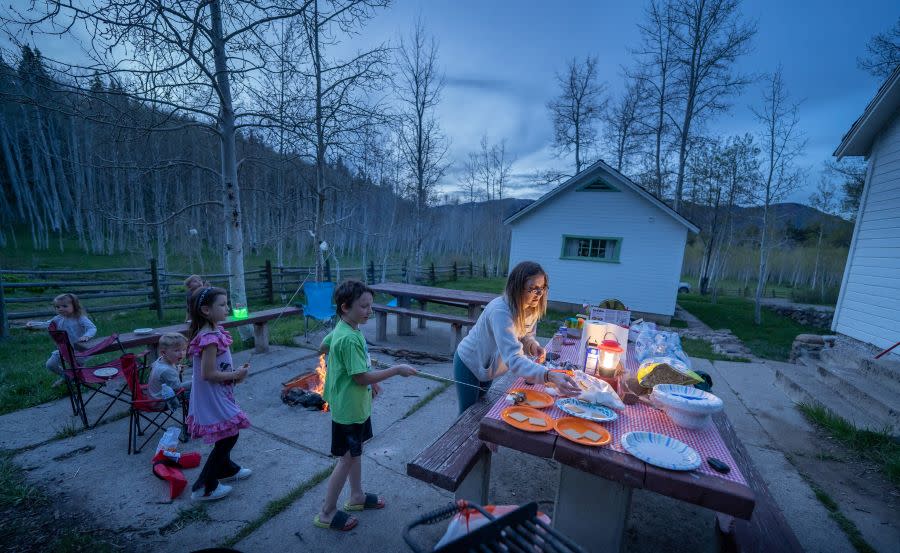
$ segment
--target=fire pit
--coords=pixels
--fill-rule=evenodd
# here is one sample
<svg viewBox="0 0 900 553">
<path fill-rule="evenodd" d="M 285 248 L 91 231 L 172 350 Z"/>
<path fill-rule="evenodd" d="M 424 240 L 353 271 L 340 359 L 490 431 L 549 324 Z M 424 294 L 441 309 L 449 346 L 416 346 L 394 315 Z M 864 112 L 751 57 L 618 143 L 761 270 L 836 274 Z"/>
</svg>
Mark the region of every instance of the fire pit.
<svg viewBox="0 0 900 553">
<path fill-rule="evenodd" d="M 319 357 L 319 364 L 314 370 L 306 372 L 284 383 L 281 395 L 282 401 L 290 405 L 299 405 L 311 410 L 328 411 L 328 404 L 322 399 L 326 371 L 327 371 L 324 354 Z"/>
</svg>

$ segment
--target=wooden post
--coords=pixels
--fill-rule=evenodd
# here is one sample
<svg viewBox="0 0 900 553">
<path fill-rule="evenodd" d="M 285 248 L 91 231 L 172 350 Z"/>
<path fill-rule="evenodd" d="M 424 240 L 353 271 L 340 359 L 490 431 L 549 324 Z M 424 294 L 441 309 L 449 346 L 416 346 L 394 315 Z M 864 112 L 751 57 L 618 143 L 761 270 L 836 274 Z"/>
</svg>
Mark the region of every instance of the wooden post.
<svg viewBox="0 0 900 553">
<path fill-rule="evenodd" d="M 432 262 L 430 265 L 430 269 L 429 278 L 430 284 L 433 285 L 436 283 L 436 276 L 434 263 Z"/>
<path fill-rule="evenodd" d="M 457 262 L 455 261 L 453 262 L 452 271 L 452 279 L 453 281 L 457 281 L 458 277 L 458 273 Z"/>
<path fill-rule="evenodd" d="M 375 282 L 375 272 L 374 261 L 370 261 L 368 269 L 368 274 L 367 279 L 370 284 Z"/>
<path fill-rule="evenodd" d="M 471 261 L 469 262 L 468 275 L 470 279 L 473 278 L 473 264 Z"/>
<path fill-rule="evenodd" d="M 331 276 L 330 263 L 328 259 L 325 260 L 324 272 L 324 276 L 325 280 L 330 282 L 331 280 Z"/>
<path fill-rule="evenodd" d="M 6 312 L 4 295 L 3 288 L 2 274 L 0 274 L 0 339 L 5 338 L 9 336 L 8 324 Z"/>
<path fill-rule="evenodd" d="M 406 283 L 408 283 L 407 261 L 405 258 L 402 263 L 401 270 L 401 280 Z"/>
<path fill-rule="evenodd" d="M 487 278 L 488 275 L 487 272 L 486 264 L 483 264 L 482 273 L 483 277 L 486 278 Z"/>
<path fill-rule="evenodd" d="M 163 320 L 163 309 L 162 298 L 160 289 L 159 276 L 157 261 L 155 258 L 150 258 L 150 269 L 152 301 L 154 301 L 158 319 Z"/>
<path fill-rule="evenodd" d="M 266 288 L 267 302 L 270 304 L 274 304 L 274 290 L 273 279 L 272 266 L 271 261 L 267 259 L 265 262 L 265 274 Z"/>
</svg>

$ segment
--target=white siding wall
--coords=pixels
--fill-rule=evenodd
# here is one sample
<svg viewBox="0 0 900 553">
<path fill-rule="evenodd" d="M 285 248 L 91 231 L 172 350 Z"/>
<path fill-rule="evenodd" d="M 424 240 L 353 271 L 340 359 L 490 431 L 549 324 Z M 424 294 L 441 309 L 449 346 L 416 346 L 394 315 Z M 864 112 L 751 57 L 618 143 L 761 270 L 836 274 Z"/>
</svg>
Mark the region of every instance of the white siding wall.
<svg viewBox="0 0 900 553">
<path fill-rule="evenodd" d="M 548 273 L 551 283 L 549 300 L 576 303 L 596 303 L 608 298 L 619 298 L 632 310 L 671 316 L 674 311 L 688 228 L 628 188 L 618 192 L 581 192 L 571 189 L 545 203 L 512 224 L 510 268 L 522 260 L 532 260 L 541 264 Z M 622 238 L 619 263 L 610 263 L 561 259 L 563 234 Z"/>
<path fill-rule="evenodd" d="M 874 143 L 870 157 L 870 173 L 857 221 L 832 330 L 885 349 L 900 339 L 900 113 L 883 130 Z"/>
</svg>

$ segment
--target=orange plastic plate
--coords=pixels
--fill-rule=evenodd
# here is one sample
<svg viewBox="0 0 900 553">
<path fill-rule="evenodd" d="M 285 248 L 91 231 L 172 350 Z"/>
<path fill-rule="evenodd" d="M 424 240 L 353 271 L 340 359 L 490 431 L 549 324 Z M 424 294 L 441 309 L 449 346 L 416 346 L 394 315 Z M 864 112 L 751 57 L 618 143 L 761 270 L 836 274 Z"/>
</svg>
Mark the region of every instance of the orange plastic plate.
<svg viewBox="0 0 900 553">
<path fill-rule="evenodd" d="M 554 399 L 548 394 L 541 391 L 529 389 L 514 389 L 507 392 L 510 394 L 514 394 L 520 392 L 525 394 L 525 404 L 519 404 L 522 406 L 532 407 L 538 409 L 549 407 L 554 404 Z M 534 402 L 534 405 L 529 404 L 528 402 Z"/>
<path fill-rule="evenodd" d="M 610 443 L 612 438 L 610 433 L 604 427 L 597 423 L 574 417 L 563 417 L 555 421 L 555 428 L 558 434 L 567 439 L 576 443 L 588 446 L 602 446 Z M 567 434 L 565 430 L 574 430 L 580 434 L 584 434 L 588 431 L 592 431 L 600 435 L 600 440 L 594 441 L 583 437 L 579 438 L 575 438 Z"/>
<path fill-rule="evenodd" d="M 552 418 L 547 414 L 532 407 L 524 406 L 513 406 L 505 408 L 501 413 L 501 418 L 508 424 L 518 429 L 531 432 L 546 432 L 554 429 L 554 423 Z M 541 418 L 546 422 L 546 426 L 542 426 L 534 425 L 527 420 L 520 422 L 509 416 L 514 413 L 519 413 L 530 418 Z"/>
</svg>

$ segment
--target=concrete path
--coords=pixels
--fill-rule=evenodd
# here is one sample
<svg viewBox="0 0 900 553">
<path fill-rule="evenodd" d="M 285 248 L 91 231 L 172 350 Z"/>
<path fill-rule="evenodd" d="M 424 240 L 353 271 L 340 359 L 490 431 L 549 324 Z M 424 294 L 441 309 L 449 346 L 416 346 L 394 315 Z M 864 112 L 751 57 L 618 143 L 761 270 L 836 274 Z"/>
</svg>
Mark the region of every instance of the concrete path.
<svg viewBox="0 0 900 553">
<path fill-rule="evenodd" d="M 332 460 L 329 456 L 330 415 L 285 405 L 279 398 L 281 383 L 315 366 L 313 351 L 301 348 L 275 348 L 268 354 L 237 353 L 236 362 L 251 361 L 251 377 L 236 389 L 236 397 L 255 425 L 242 433 L 233 453 L 235 461 L 256 471 L 249 480 L 237 483 L 232 497 L 200 507 L 190 502 L 187 494 L 169 502 L 166 485 L 151 475 L 152 445 L 138 455 L 126 456 L 127 420 L 121 419 L 71 437 L 55 439 L 59 424 L 66 424 L 67 402 L 57 402 L 0 417 L 0 438 L 4 448 L 18 450 L 12 460 L 24 468 L 29 480 L 52 494 L 59 508 L 94 512 L 97 525 L 115 530 L 128 551 L 184 551 L 215 546 L 240 536 L 235 547 L 244 552 L 283 550 L 312 551 L 408 551 L 400 536 L 402 528 L 417 517 L 452 500 L 450 493 L 406 476 L 405 465 L 453 422 L 456 412 L 455 389 L 445 383 L 421 378 L 395 378 L 385 382 L 384 393 L 373 404 L 374 439 L 365 446 L 363 480 L 366 490 L 384 495 L 388 508 L 359 514 L 360 524 L 353 532 L 339 533 L 313 527 L 311 521 L 320 506 Z M 798 458 L 804 468 L 817 443 L 812 433 L 774 383 L 771 366 L 753 363 L 712 363 L 695 359 L 696 367 L 713 375 L 716 392 L 724 399 L 729 417 L 768 481 L 770 489 L 808 551 L 853 551 L 797 470 Z M 708 510 L 639 490 L 633 496 L 626 541 L 628 551 L 709 551 L 713 535 L 713 514 Z M 558 464 L 501 448 L 492 461 L 491 497 L 496 504 L 514 504 L 555 498 Z M 415 337 L 397 337 L 391 321 L 387 342 L 370 346 L 375 360 L 389 365 L 403 360 L 379 351 L 425 350 L 437 359 L 412 355 L 421 370 L 443 377 L 452 377 L 448 326 L 431 323 L 426 331 L 414 329 Z M 892 551 L 888 543 L 869 537 L 876 527 L 882 527 L 885 541 L 893 538 L 894 522 L 886 522 L 880 510 L 869 523 L 847 512 L 878 551 Z M 430 548 L 444 529 L 437 525 L 416 533 L 416 539 Z M 198 450 L 205 456 L 211 447 L 195 440 L 181 447 L 182 451 Z M 374 341 L 374 321 L 362 327 L 368 339 Z M 852 505 L 872 512 L 873 506 L 855 497 Z M 831 492 L 843 509 L 848 504 L 838 492 Z M 199 468 L 185 471 L 190 482 L 197 477 Z M 552 515 L 552 503 L 542 506 Z"/>
</svg>

